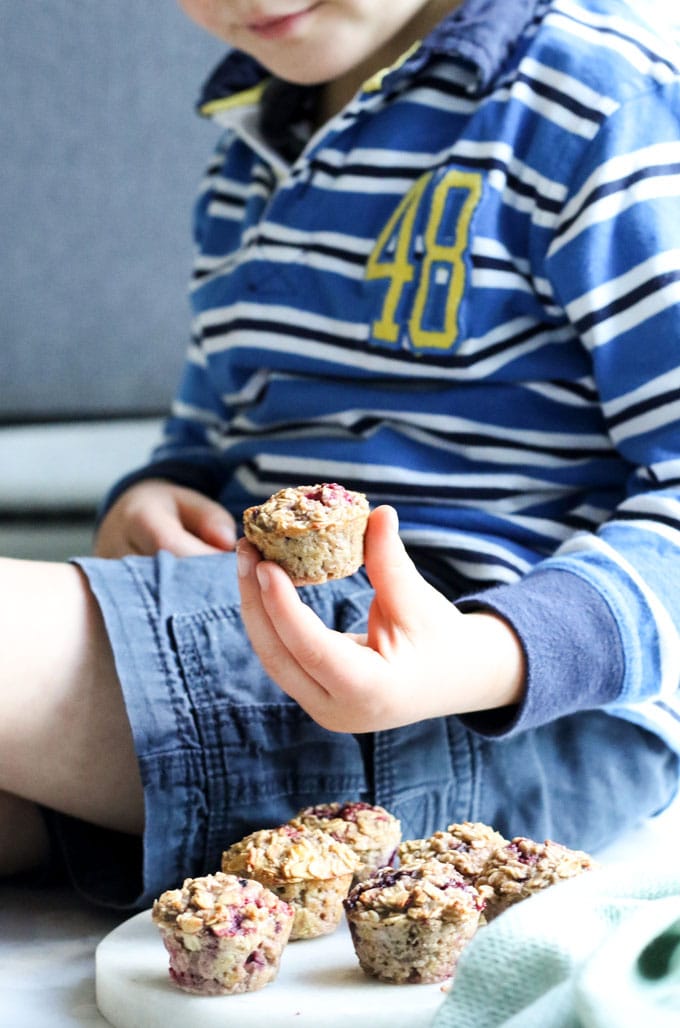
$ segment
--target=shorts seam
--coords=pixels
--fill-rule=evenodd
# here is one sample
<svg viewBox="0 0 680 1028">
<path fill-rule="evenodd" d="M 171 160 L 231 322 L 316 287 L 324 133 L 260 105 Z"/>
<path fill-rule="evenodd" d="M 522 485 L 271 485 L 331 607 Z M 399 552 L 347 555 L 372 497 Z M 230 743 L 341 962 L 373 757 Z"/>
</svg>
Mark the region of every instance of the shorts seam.
<svg viewBox="0 0 680 1028">
<path fill-rule="evenodd" d="M 148 595 L 148 588 L 143 578 L 137 574 L 135 566 L 123 560 L 123 563 L 134 582 L 142 599 L 146 618 L 154 640 L 161 670 L 167 686 L 176 727 L 179 729 L 182 719 L 182 704 L 167 657 L 160 634 L 160 610 L 156 625 L 155 608 Z M 205 760 L 205 749 L 202 745 L 197 718 L 187 689 L 188 704 L 198 745 L 196 755 L 200 756 L 200 762 L 203 772 L 201 787 L 204 804 L 208 804 L 205 788 L 206 773 Z M 183 829 L 179 841 L 183 863 L 186 856 L 191 853 L 190 836 L 191 825 L 189 791 L 185 792 L 184 808 L 187 816 L 182 818 Z M 152 763 L 156 766 L 158 754 L 144 754 L 147 767 Z M 173 652 L 177 653 L 174 635 L 171 631 L 167 633 Z M 171 752 L 182 753 L 187 747 Z M 182 673 L 178 665 L 176 671 L 178 675 Z M 196 787 L 198 782 L 187 783 Z"/>
</svg>

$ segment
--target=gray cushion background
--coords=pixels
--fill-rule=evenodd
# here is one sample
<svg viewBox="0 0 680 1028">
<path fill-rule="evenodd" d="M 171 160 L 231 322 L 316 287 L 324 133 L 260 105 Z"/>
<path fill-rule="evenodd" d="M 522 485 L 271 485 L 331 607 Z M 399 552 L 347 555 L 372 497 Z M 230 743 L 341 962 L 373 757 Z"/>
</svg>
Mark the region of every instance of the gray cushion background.
<svg viewBox="0 0 680 1028">
<path fill-rule="evenodd" d="M 186 289 L 191 257 L 191 215 L 194 196 L 219 131 L 193 112 L 201 83 L 224 53 L 225 47 L 190 22 L 173 0 L 0 0 L 0 422 L 107 416 L 145 415 L 164 411 L 176 384 L 190 327 Z"/>
</svg>

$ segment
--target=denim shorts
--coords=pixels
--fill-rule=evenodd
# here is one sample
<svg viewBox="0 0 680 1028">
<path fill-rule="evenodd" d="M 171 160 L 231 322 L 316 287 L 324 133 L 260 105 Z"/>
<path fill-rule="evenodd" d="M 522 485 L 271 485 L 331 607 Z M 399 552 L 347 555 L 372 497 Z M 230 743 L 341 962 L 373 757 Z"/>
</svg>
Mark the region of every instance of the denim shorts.
<svg viewBox="0 0 680 1028">
<path fill-rule="evenodd" d="M 504 834 L 549 838 L 593 852 L 642 818 L 664 808 L 675 794 L 678 760 L 659 739 L 637 726 L 601 712 L 583 712 L 522 733 L 490 739 L 470 730 L 455 715 L 367 735 L 334 733 L 320 727 L 267 677 L 249 645 L 242 623 L 233 554 L 178 559 L 163 552 L 154 557 L 132 557 L 121 560 L 78 559 L 104 615 L 131 725 L 145 794 L 146 828 L 141 840 L 53 814 L 52 823 L 73 883 L 87 898 L 130 911 L 149 905 L 162 889 L 177 887 L 185 877 L 218 871 L 222 849 L 252 830 L 285 822 L 305 805 L 334 800 L 361 799 L 383 805 L 401 820 L 404 838 L 422 837 L 461 820 L 488 822 Z M 372 591 L 363 571 L 346 579 L 300 590 L 303 598 L 327 624 L 341 631 L 364 631 Z"/>
</svg>

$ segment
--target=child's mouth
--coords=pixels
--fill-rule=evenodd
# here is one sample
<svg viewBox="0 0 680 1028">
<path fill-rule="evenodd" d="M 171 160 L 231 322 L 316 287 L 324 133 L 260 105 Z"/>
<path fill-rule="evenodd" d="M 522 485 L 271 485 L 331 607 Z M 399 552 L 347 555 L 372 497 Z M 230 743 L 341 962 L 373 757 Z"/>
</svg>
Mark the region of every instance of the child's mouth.
<svg viewBox="0 0 680 1028">
<path fill-rule="evenodd" d="M 281 39 L 292 33 L 311 11 L 319 5 L 316 3 L 312 3 L 303 9 L 287 15 L 272 17 L 264 17 L 248 24 L 247 27 L 248 31 L 262 38 L 269 39 Z"/>
</svg>

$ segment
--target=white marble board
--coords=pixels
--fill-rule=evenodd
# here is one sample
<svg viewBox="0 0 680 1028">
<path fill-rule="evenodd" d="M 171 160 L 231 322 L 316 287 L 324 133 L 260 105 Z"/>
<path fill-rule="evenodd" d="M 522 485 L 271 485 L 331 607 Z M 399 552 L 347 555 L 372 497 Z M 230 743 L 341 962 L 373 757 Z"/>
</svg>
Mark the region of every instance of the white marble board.
<svg viewBox="0 0 680 1028">
<path fill-rule="evenodd" d="M 390 985 L 366 977 L 359 967 L 345 923 L 330 936 L 291 943 L 284 951 L 278 976 L 272 983 L 253 993 L 221 997 L 203 997 L 181 992 L 169 979 L 167 954 L 148 910 L 125 921 L 101 941 L 96 952 L 96 993 L 98 1009 L 115 1028 L 182 1028 L 196 1024 L 204 1028 L 302 1028 L 306 1025 L 343 1028 L 350 1024 L 384 1028 L 428 1028 L 436 1010 L 444 998 L 442 985 Z"/>
</svg>

